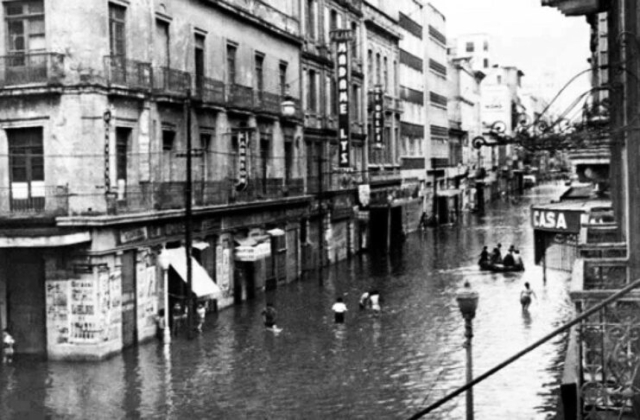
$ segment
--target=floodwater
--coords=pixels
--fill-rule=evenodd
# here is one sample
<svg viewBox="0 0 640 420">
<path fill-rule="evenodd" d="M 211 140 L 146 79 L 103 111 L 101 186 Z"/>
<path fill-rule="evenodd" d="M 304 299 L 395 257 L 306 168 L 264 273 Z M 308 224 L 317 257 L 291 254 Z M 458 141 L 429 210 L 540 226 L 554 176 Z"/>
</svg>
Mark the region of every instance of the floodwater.
<svg viewBox="0 0 640 420">
<path fill-rule="evenodd" d="M 99 363 L 68 363 L 16 360 L 13 365 L 0 368 L 0 418 L 5 419 L 124 419 L 405 419 L 463 385 L 465 376 L 464 325 L 454 295 L 467 279 L 480 294 L 479 307 L 474 323 L 473 349 L 475 375 L 487 371 L 567 321 L 574 314 L 567 294 L 569 273 L 550 271 L 544 285 L 541 267 L 533 267 L 533 233 L 529 220 L 529 205 L 558 197 L 557 186 L 542 186 L 529 191 L 519 204 L 498 202 L 483 218 L 468 214 L 458 226 L 446 226 L 408 235 L 406 242 L 388 254 L 367 254 L 324 270 L 324 272 L 208 317 L 203 334 L 192 340 L 178 338 L 168 348 L 154 341 Z M 557 337 L 474 387 L 476 419 L 532 420 L 553 418 L 565 345 L 564 336 Z M 477 271 L 476 261 L 484 243 L 491 248 L 498 242 L 519 247 L 527 268 L 526 272 L 498 274 Z M 425 417 L 429 419 L 464 419 L 464 393 Z M 379 317 L 357 307 L 361 292 L 375 287 L 381 292 L 383 312 Z M 277 335 L 263 328 L 260 313 L 266 300 L 274 302 L 282 332 Z M 343 296 L 349 309 L 344 326 L 334 324 L 331 307 L 337 296 Z M 527 280 L 537 295 L 528 313 L 522 313 L 518 293 Z"/>
</svg>

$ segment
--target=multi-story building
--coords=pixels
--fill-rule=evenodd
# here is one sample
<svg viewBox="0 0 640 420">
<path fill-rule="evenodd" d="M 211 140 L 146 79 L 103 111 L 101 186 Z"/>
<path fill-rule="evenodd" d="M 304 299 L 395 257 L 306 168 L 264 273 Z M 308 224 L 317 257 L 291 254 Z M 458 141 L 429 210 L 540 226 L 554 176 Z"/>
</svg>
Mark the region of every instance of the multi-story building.
<svg viewBox="0 0 640 420">
<path fill-rule="evenodd" d="M 482 182 L 484 173 L 486 173 L 482 155 L 482 149 L 473 149 L 472 140 L 477 137 L 482 135 L 481 104 L 480 99 L 480 84 L 484 76 L 483 71 L 473 71 L 469 58 L 451 58 L 449 62 L 449 76 L 450 84 L 448 108 L 449 116 L 450 154 L 453 166 L 461 166 L 468 176 L 461 179 L 460 188 L 462 192 L 462 208 L 468 211 L 477 207 L 477 198 L 476 181 Z"/>
<path fill-rule="evenodd" d="M 187 168 L 191 162 L 192 237 L 194 290 L 203 298 L 215 296 L 220 307 L 251 296 L 256 290 L 295 278 L 301 270 L 299 243 L 308 240 L 306 221 L 310 199 L 305 193 L 306 153 L 301 118 L 281 114 L 281 101 L 286 94 L 300 98 L 300 53 L 303 39 L 298 18 L 298 3 L 290 0 L 243 2 L 234 0 L 211 2 L 120 0 L 72 0 L 61 2 L 33 0 L 4 2 L 0 10 L 0 110 L 0 168 L 0 321 L 16 338 L 18 352 L 44 354 L 52 358 L 100 358 L 153 336 L 155 329 L 154 319 L 169 291 L 172 302 L 190 294 L 182 282 L 188 261 L 184 253 Z M 164 247 L 170 248 L 169 290 L 164 289 L 157 257 Z"/>
<path fill-rule="evenodd" d="M 304 128 L 304 139 L 307 156 L 306 166 L 309 191 L 316 195 L 309 218 L 304 257 L 308 267 L 343 259 L 366 244 L 366 224 L 357 221 L 353 213 L 356 206 L 358 186 L 366 180 L 366 137 L 365 126 L 363 54 L 362 0 L 304 0 L 302 4 L 302 65 Z M 342 96 L 348 98 L 350 149 L 350 168 L 340 167 L 338 150 L 339 146 L 338 89 L 336 73 L 336 47 L 331 38 L 332 30 L 351 30 L 352 41 L 349 53 L 347 82 L 348 86 Z"/>
<path fill-rule="evenodd" d="M 364 20 L 366 31 L 365 48 L 366 52 L 365 77 L 368 95 L 368 165 L 370 185 L 370 225 L 379 227 L 370 231 L 372 245 L 387 245 L 400 236 L 408 226 L 407 220 L 411 219 L 411 212 L 420 214 L 421 204 L 418 197 L 412 197 L 413 188 L 417 188 L 417 183 L 404 178 L 401 125 L 402 105 L 400 98 L 399 77 L 399 68 L 401 57 L 399 42 L 402 37 L 398 25 L 399 4 L 383 1 L 364 1 Z"/>
<path fill-rule="evenodd" d="M 497 64 L 494 57 L 493 50 L 493 44 L 491 36 L 485 33 L 479 33 L 475 34 L 464 34 L 451 41 L 450 50 L 450 55 L 459 58 L 468 58 L 471 68 L 475 71 L 481 71 L 487 73 L 490 68 Z"/>
<path fill-rule="evenodd" d="M 502 135 L 510 138 L 514 137 L 515 129 L 520 121 L 518 117 L 522 110 L 520 103 L 519 94 L 521 87 L 521 80 L 525 73 L 513 66 L 495 66 L 489 70 L 481 85 L 481 96 L 482 108 L 481 115 L 485 133 L 497 129 Z M 512 170 L 519 168 L 520 163 L 514 144 L 508 144 L 487 148 L 483 147 L 482 153 L 486 153 L 483 159 L 491 168 L 485 181 L 488 197 L 494 197 L 501 193 L 517 189 L 517 178 Z"/>
</svg>

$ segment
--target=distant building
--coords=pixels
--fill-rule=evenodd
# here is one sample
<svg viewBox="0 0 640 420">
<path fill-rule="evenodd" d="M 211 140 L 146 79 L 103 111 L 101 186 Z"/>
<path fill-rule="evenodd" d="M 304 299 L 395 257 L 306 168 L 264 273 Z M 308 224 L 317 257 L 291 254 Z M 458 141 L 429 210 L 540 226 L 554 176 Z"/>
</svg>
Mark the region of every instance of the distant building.
<svg viewBox="0 0 640 420">
<path fill-rule="evenodd" d="M 462 59 L 467 58 L 471 67 L 475 71 L 481 71 L 486 72 L 496 64 L 493 48 L 494 48 L 491 36 L 484 33 L 466 34 L 458 36 L 456 39 L 452 39 L 449 45 L 449 54 L 456 58 Z"/>
</svg>

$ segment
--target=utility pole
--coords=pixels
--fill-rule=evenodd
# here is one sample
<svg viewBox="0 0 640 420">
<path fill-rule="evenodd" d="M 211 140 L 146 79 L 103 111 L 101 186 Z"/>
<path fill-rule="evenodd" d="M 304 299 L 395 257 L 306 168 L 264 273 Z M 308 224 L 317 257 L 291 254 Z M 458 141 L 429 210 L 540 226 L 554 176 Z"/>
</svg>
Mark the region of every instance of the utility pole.
<svg viewBox="0 0 640 420">
<path fill-rule="evenodd" d="M 438 190 L 437 185 L 438 181 L 437 179 L 436 162 L 436 158 L 432 158 L 431 160 L 432 164 L 432 169 L 434 176 L 433 200 L 432 204 L 433 212 L 433 219 L 436 224 L 438 223 L 438 216 L 439 218 L 438 211 L 437 190 Z"/>
<path fill-rule="evenodd" d="M 187 275 L 187 319 L 188 339 L 193 338 L 193 317 L 194 313 L 192 279 L 193 270 L 192 263 L 192 227 L 193 223 L 192 218 L 192 149 L 191 126 L 191 90 L 187 89 L 187 96 L 185 101 L 186 137 L 186 146 L 187 150 L 186 157 L 186 175 L 185 198 L 185 247 Z"/>
</svg>

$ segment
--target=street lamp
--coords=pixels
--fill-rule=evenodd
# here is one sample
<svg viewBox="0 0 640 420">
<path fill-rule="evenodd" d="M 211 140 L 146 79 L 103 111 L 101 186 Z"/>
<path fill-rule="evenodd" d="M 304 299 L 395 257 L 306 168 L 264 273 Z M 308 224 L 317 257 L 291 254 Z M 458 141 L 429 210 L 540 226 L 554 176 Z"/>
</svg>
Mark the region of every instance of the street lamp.
<svg viewBox="0 0 640 420">
<path fill-rule="evenodd" d="M 164 319 L 163 342 L 165 344 L 169 344 L 171 341 L 171 332 L 169 326 L 169 301 L 168 278 L 168 272 L 170 264 L 170 261 L 165 249 L 163 248 L 160 254 L 158 255 L 157 260 L 163 272 L 164 308 Z"/>
<path fill-rule="evenodd" d="M 283 116 L 288 117 L 293 117 L 296 112 L 296 105 L 294 99 L 290 94 L 289 89 L 289 85 L 286 85 L 283 99 L 281 103 L 281 111 Z"/>
<path fill-rule="evenodd" d="M 465 345 L 467 362 L 466 371 L 466 381 L 468 385 L 473 379 L 472 348 L 472 338 L 473 336 L 472 321 L 475 316 L 478 303 L 478 293 L 471 289 L 470 283 L 466 281 L 463 289 L 458 292 L 456 297 L 460 310 L 465 321 Z M 471 387 L 466 392 L 466 420 L 474 420 L 473 403 L 473 388 Z"/>
</svg>

